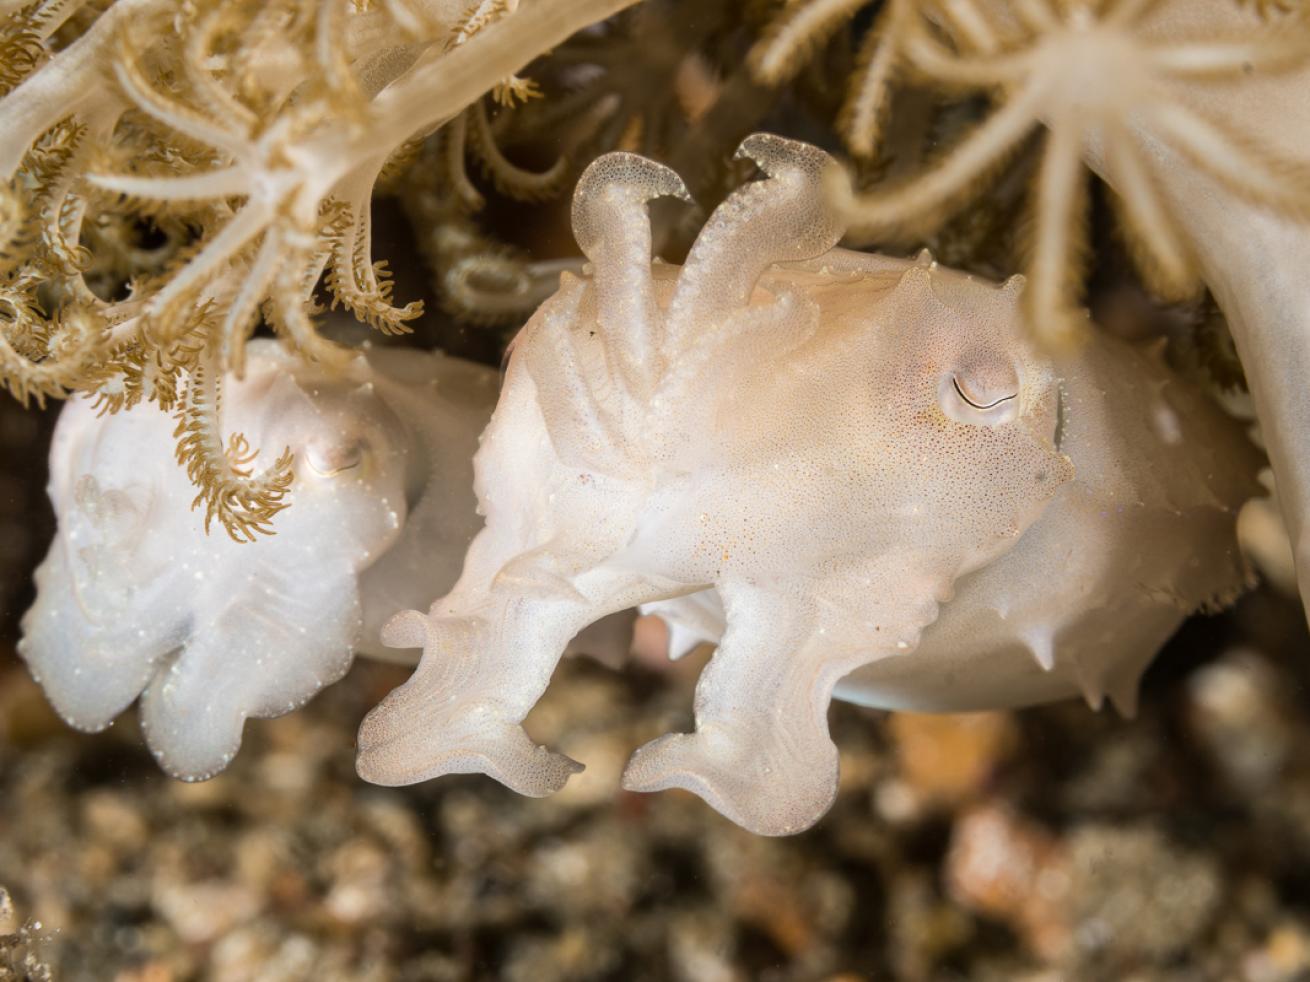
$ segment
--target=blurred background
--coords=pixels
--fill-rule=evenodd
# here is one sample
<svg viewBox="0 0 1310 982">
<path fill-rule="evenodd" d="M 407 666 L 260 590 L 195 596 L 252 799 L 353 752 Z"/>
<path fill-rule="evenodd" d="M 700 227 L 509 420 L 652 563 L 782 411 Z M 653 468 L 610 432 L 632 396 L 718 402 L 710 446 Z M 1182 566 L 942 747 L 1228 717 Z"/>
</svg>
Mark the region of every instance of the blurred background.
<svg viewBox="0 0 1310 982">
<path fill-rule="evenodd" d="M 365 785 L 353 774 L 353 735 L 364 713 L 407 675 L 406 669 L 364 662 L 302 710 L 279 720 L 248 722 L 243 749 L 227 772 L 203 784 L 181 784 L 160 773 L 143 744 L 132 711 L 102 734 L 77 734 L 56 717 L 14 653 L 19 617 L 32 598 L 31 575 L 54 530 L 44 487 L 47 444 L 57 408 L 31 412 L 0 399 L 0 896 L 0 979 L 116 980 L 548 980 L 1215 979 L 1285 982 L 1310 978 L 1310 643 L 1298 602 L 1263 586 L 1223 615 L 1191 619 L 1146 674 L 1140 716 L 1130 722 L 1075 702 L 1018 712 L 946 716 L 885 714 L 834 703 L 830 726 L 841 751 L 842 784 L 836 807 L 814 830 L 786 840 L 752 837 L 682 791 L 640 796 L 617 789 L 623 763 L 634 748 L 664 731 L 691 729 L 692 688 L 705 651 L 673 665 L 642 661 L 615 671 L 584 659 L 566 660 L 528 730 L 588 766 L 554 799 L 522 799 L 487 779 L 457 777 L 398 791 Z M 485 344 L 477 330 L 436 317 L 449 346 Z"/>
<path fill-rule="evenodd" d="M 52 413 L 25 413 L 0 401 L 0 612 L 0 978 L 167 982 L 171 980 L 641 980 L 1108 979 L 1293 981 L 1310 978 L 1310 651 L 1299 605 L 1262 587 L 1224 615 L 1191 620 L 1147 673 L 1139 718 L 1130 722 L 1075 702 L 1018 712 L 946 716 L 885 714 L 834 703 L 830 726 L 841 751 L 842 785 L 836 807 L 811 831 L 785 840 L 752 837 L 682 791 L 646 796 L 618 791 L 619 771 L 633 748 L 665 731 L 691 728 L 691 690 L 704 654 L 670 666 L 635 664 L 616 672 L 584 659 L 567 660 L 528 725 L 533 736 L 588 764 L 558 796 L 523 799 L 485 778 L 454 777 L 400 791 L 367 786 L 353 774 L 353 739 L 359 720 L 407 671 L 364 661 L 302 710 L 277 720 L 248 722 L 243 749 L 227 772 L 203 784 L 176 783 L 157 770 L 130 711 L 102 734 L 76 734 L 57 719 L 13 652 L 18 616 L 31 598 L 30 575 L 53 528 L 43 491 L 43 457 Z"/>
<path fill-rule="evenodd" d="M 1298 601 L 1265 585 L 1222 614 L 1191 619 L 1148 671 L 1136 720 L 1070 703 L 1017 712 L 943 716 L 880 713 L 834 703 L 830 727 L 842 754 L 838 803 L 814 829 L 786 840 L 752 837 L 681 791 L 641 796 L 617 789 L 630 751 L 662 732 L 691 729 L 692 688 L 707 651 L 672 665 L 644 659 L 618 669 L 567 659 L 527 729 L 588 766 L 552 799 L 522 799 L 487 779 L 455 777 L 399 791 L 369 786 L 354 776 L 354 733 L 364 713 L 408 674 L 406 669 L 366 662 L 292 716 L 248 723 L 242 751 L 224 774 L 200 785 L 174 782 L 156 769 L 130 711 L 102 734 L 76 734 L 56 717 L 14 653 L 19 618 L 32 599 L 31 576 L 54 532 L 44 488 L 47 445 L 58 407 L 27 411 L 0 395 L 0 978 L 140 982 L 183 980 L 761 980 L 1310 980 L 1310 640 Z M 872 3 L 781 86 L 763 87 L 741 66 L 776 5 L 725 0 L 651 2 L 567 44 L 527 71 L 547 95 L 510 113 L 484 109 L 498 146 L 522 168 L 544 172 L 564 155 L 552 187 L 500 186 L 485 162 L 452 181 L 449 135 L 413 149 L 376 205 L 377 254 L 392 261 L 400 301 L 421 297 L 429 308 L 412 342 L 497 365 L 509 337 L 577 255 L 567 223 L 570 182 L 596 153 L 623 146 L 666 161 L 686 177 L 702 207 L 658 212 L 656 237 L 665 258 L 679 260 L 705 215 L 745 174 L 729 158 L 742 135 L 763 128 L 841 150 L 832 126 L 859 39 L 880 5 Z M 1087 298 L 1103 328 L 1139 338 L 1167 337 L 1176 367 L 1240 400 L 1241 377 L 1212 303 L 1159 308 L 1137 286 L 1095 191 L 1092 228 L 1097 254 Z M 1013 271 L 1031 153 L 1023 153 L 990 192 L 927 241 L 891 244 L 905 252 L 928 244 L 945 263 L 1000 277 Z M 884 153 L 861 166 L 868 179 L 905 169 L 981 114 L 982 105 L 933 109 L 910 89 Z M 106 296 L 184 244 L 187 230 L 142 220 L 127 225 L 132 266 L 100 270 Z"/>
</svg>

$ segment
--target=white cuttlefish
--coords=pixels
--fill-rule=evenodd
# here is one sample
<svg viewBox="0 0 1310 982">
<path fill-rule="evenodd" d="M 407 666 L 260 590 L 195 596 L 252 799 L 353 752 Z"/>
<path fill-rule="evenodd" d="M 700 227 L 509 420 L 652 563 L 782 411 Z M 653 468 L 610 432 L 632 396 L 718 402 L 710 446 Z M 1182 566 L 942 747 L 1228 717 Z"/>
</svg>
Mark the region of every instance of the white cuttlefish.
<svg viewBox="0 0 1310 982">
<path fill-rule="evenodd" d="M 356 651 L 394 658 L 404 654 L 379 644 L 380 625 L 395 611 L 439 597 L 457 579 L 464 550 L 480 525 L 473 496 L 471 460 L 497 392 L 496 371 L 433 353 L 375 348 L 336 378 L 300 361 L 273 341 L 253 341 L 244 379 L 229 378 L 224 385 L 223 428 L 242 432 L 260 452 L 255 469 L 290 447 L 295 455 L 291 505 L 274 518 L 275 535 L 239 544 L 218 528 L 206 535 L 203 510 L 191 508 L 196 491 L 173 456 L 173 418 L 149 402 L 102 418 L 86 399 L 67 403 L 60 416 L 50 455 L 50 492 L 59 532 L 36 575 L 38 598 L 23 618 L 20 652 L 60 715 L 80 730 L 101 730 L 139 696 L 147 742 L 163 768 L 179 778 L 204 779 L 224 768 L 238 749 L 246 717 L 273 717 L 291 711 L 346 672 Z"/>
<path fill-rule="evenodd" d="M 384 643 L 424 649 L 416 674 L 372 711 L 360 729 L 358 772 L 372 782 L 401 785 L 456 772 L 482 772 L 529 796 L 555 792 L 580 765 L 533 743 L 520 724 L 544 691 L 568 640 L 587 623 L 635 605 L 652 605 L 676 624 L 720 644 L 696 688 L 696 732 L 667 735 L 636 751 L 623 780 L 630 790 L 690 789 L 737 823 L 764 834 L 805 829 L 828 809 L 837 788 L 837 754 L 825 718 L 832 694 L 870 704 L 949 710 L 1108 694 L 1130 709 L 1143 666 L 1187 612 L 1233 598 L 1248 581 L 1235 539 L 1235 511 L 1254 493 L 1257 456 L 1235 425 L 1146 354 L 1104 336 L 1058 360 L 1034 349 L 1020 324 L 1017 281 L 995 286 L 923 261 L 893 260 L 835 249 L 843 230 L 821 192 L 830 157 L 807 144 L 756 134 L 740 148 L 766 176 L 737 190 L 713 213 L 682 267 L 652 263 L 647 200 L 688 194 L 672 170 L 632 154 L 607 154 L 585 171 L 573 201 L 574 232 L 592 266 L 582 278 L 567 276 L 518 337 L 499 402 L 475 460 L 477 496 L 486 519 L 454 588 L 427 609 L 398 615 L 383 631 Z"/>
</svg>

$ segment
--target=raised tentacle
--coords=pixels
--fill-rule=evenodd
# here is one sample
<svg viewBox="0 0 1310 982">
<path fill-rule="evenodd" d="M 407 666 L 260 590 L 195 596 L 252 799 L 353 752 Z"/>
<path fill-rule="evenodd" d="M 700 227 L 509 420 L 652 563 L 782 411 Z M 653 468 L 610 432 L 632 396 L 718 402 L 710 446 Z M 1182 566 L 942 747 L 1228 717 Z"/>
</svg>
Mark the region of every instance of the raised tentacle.
<svg viewBox="0 0 1310 982">
<path fill-rule="evenodd" d="M 810 145 L 767 134 L 753 134 L 739 146 L 736 156 L 752 159 L 769 177 L 737 189 L 717 208 L 697 238 L 681 273 L 666 316 L 665 357 L 669 359 L 685 348 L 694 329 L 720 324 L 727 316 L 746 305 L 760 275 L 773 263 L 810 259 L 837 245 L 845 227 L 821 191 L 826 173 L 837 166 L 828 154 Z"/>
<path fill-rule="evenodd" d="M 610 372 L 601 343 L 589 334 L 585 339 L 573 337 L 568 325 L 575 323 L 584 298 L 579 282 L 567 274 L 561 276 L 561 290 L 542 307 L 537 316 L 550 326 L 533 338 L 533 343 L 523 348 L 523 357 L 549 411 L 547 426 L 553 444 L 562 461 L 616 477 L 627 472 L 622 412 L 614 406 L 618 385 Z"/>
<path fill-rule="evenodd" d="M 645 396 L 661 372 L 658 357 L 660 312 L 656 303 L 651 272 L 652 244 L 647 202 L 666 195 L 690 202 L 692 198 L 680 177 L 670 169 L 633 153 L 609 153 L 595 160 L 580 177 L 572 203 L 572 222 L 578 244 L 593 266 L 600 328 L 620 353 L 620 368 L 631 391 Z"/>
</svg>

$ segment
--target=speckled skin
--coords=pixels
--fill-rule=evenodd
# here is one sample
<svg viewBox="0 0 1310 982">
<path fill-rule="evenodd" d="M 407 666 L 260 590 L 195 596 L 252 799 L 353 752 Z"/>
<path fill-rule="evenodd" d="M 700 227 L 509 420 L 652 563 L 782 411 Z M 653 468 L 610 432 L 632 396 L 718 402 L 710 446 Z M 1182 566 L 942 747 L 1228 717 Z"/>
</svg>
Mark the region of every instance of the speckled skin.
<svg viewBox="0 0 1310 982">
<path fill-rule="evenodd" d="M 370 714 L 360 730 L 358 770 L 369 781 L 399 785 L 454 772 L 483 772 L 528 795 L 557 790 L 579 765 L 533 744 L 519 725 L 544 690 L 566 642 L 578 629 L 611 611 L 715 588 L 725 602 L 728 629 L 696 692 L 696 733 L 668 735 L 637 751 L 623 779 L 631 790 L 687 787 L 739 824 L 767 835 L 799 831 L 824 814 L 836 789 L 837 753 L 827 733 L 826 708 L 837 681 L 862 665 L 913 650 L 961 578 L 1007 554 L 1074 472 L 1056 443 L 1060 419 L 1058 374 L 1025 341 L 1014 300 L 1019 284 L 997 287 L 925 263 L 883 263 L 830 252 L 841 234 L 818 189 L 830 159 L 812 146 L 756 135 L 741 148 L 768 176 L 735 192 L 711 217 L 682 268 L 651 265 L 646 199 L 686 193 L 676 174 L 626 153 L 601 158 L 583 176 L 574 203 L 574 227 L 593 268 L 586 279 L 567 278 L 517 340 L 502 396 L 476 459 L 477 494 L 488 523 L 470 550 L 459 583 L 427 613 L 400 614 L 385 630 L 385 642 L 425 648 L 417 673 Z"/>
<path fill-rule="evenodd" d="M 290 507 L 274 518 L 275 535 L 246 544 L 203 529 L 203 510 L 191 510 L 195 490 L 172 456 L 174 420 L 150 403 L 102 418 L 82 399 L 64 406 L 52 445 L 50 491 L 60 528 L 37 577 L 38 599 L 25 616 L 19 651 L 61 715 L 79 729 L 103 729 L 140 694 L 146 739 L 162 767 L 182 779 L 203 779 L 224 768 L 238 748 L 245 718 L 281 716 L 345 673 L 356 651 L 397 653 L 378 644 L 378 626 L 396 610 L 441 594 L 458 576 L 460 556 L 478 526 L 471 489 L 471 456 L 496 390 L 495 371 L 429 353 L 374 351 L 331 380 L 267 340 L 252 343 L 246 377 L 225 384 L 223 429 L 243 432 L 261 452 L 256 468 L 291 446 L 296 455 Z"/>
<path fill-rule="evenodd" d="M 940 712 L 991 709 L 1057 700 L 1081 693 L 1096 707 L 1107 693 L 1122 713 L 1134 712 L 1140 673 L 1186 615 L 1202 607 L 1224 605 L 1246 585 L 1246 568 L 1236 544 L 1236 509 L 1260 489 L 1254 478 L 1260 459 L 1235 422 L 1173 375 L 1156 356 L 1099 333 L 1076 351 L 1056 360 L 1062 395 L 1059 447 L 1074 463 L 1075 478 L 1057 491 L 1041 516 L 1008 553 L 960 580 L 955 593 L 910 655 L 880 660 L 860 668 L 837 684 L 835 696 L 872 707 Z M 647 607 L 670 622 L 675 657 L 700 641 L 717 642 L 723 631 L 723 610 L 714 593 L 707 592 Z"/>
</svg>

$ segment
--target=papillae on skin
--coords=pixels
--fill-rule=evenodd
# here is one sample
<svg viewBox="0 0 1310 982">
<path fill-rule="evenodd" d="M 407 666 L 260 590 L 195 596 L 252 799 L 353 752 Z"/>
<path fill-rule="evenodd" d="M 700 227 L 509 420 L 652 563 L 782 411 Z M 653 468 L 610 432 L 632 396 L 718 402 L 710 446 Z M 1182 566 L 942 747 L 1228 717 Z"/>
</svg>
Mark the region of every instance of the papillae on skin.
<svg viewBox="0 0 1310 982">
<path fill-rule="evenodd" d="M 358 767 L 366 780 L 399 785 L 454 772 L 483 772 L 528 795 L 554 792 L 579 765 L 532 743 L 519 725 L 544 690 L 568 638 L 599 617 L 640 603 L 720 644 L 697 688 L 695 734 L 670 734 L 636 751 L 624 778 L 630 790 L 690 789 L 741 825 L 767 835 L 795 832 L 818 819 L 835 793 L 837 753 L 827 734 L 826 708 L 832 693 L 874 705 L 950 710 L 1050 700 L 1081 691 L 1095 704 L 1105 692 L 1131 711 L 1140 670 L 1188 612 L 1232 598 L 1248 581 L 1234 535 L 1236 510 L 1255 490 L 1256 455 L 1232 421 L 1169 375 L 1156 358 L 1104 337 L 1062 360 L 1037 352 L 1020 323 L 1017 280 L 1002 288 L 922 261 L 891 260 L 834 249 L 842 227 L 826 210 L 819 186 L 831 159 L 813 146 L 757 135 L 742 145 L 768 178 L 738 190 L 712 215 L 683 268 L 651 263 L 646 199 L 686 192 L 670 170 L 630 154 L 601 157 L 582 178 L 574 203 L 575 232 L 593 267 L 582 279 L 567 277 L 517 339 L 500 401 L 476 458 L 478 497 L 487 519 L 452 593 L 387 625 L 384 642 L 425 648 L 418 670 L 363 722 Z"/>
</svg>

